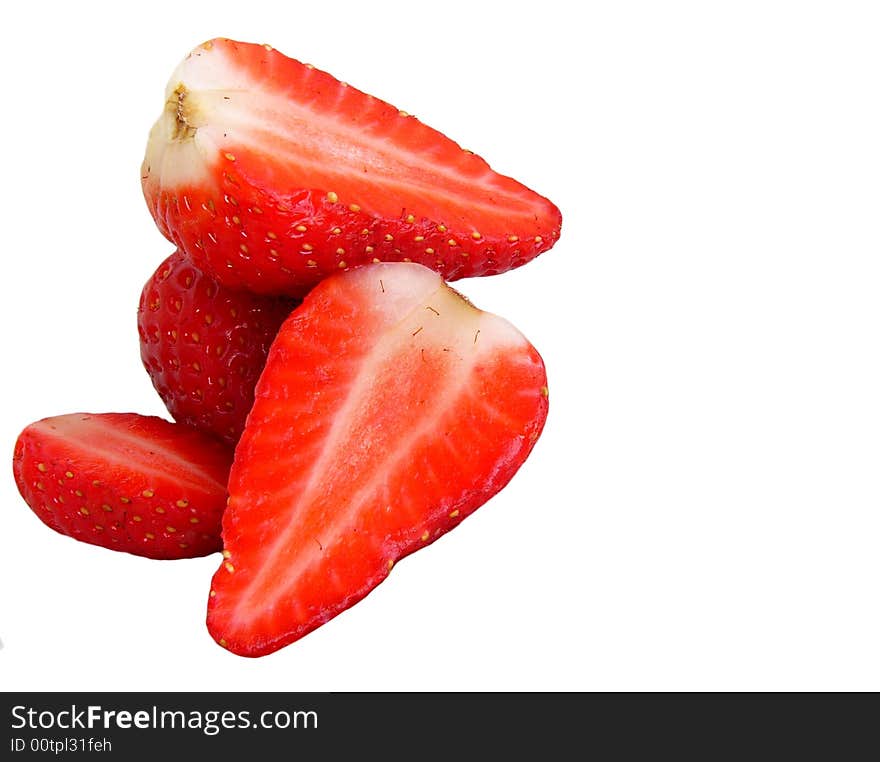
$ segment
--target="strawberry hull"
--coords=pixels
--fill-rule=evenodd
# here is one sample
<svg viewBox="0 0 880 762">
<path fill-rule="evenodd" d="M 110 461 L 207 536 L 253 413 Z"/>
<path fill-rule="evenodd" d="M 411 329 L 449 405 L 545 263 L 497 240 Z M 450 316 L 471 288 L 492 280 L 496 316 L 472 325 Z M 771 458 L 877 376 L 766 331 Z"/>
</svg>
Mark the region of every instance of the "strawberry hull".
<svg viewBox="0 0 880 762">
<path fill-rule="evenodd" d="M 494 172 L 484 160 L 414 117 L 327 74 L 265 46 L 214 39 L 191 52 L 171 77 L 166 93 L 166 107 L 151 132 L 141 172 L 144 196 L 159 229 L 199 267 L 228 287 L 301 296 L 324 277 L 358 265 L 381 261 L 413 261 L 434 269 L 447 281 L 502 272 L 522 265 L 552 247 L 560 235 L 561 214 L 553 203 L 514 179 Z"/>
</svg>

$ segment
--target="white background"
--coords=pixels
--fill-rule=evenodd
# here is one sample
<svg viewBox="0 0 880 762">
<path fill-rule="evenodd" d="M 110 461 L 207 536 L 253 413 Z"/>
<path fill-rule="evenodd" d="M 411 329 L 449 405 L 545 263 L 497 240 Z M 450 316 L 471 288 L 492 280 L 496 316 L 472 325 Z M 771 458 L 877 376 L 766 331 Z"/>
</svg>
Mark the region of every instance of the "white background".
<svg viewBox="0 0 880 762">
<path fill-rule="evenodd" d="M 3 444 L 10 462 L 0 484 L 0 686 L 7 690 L 823 690 L 880 690 L 880 403 L 880 214 L 880 24 L 869 2 L 410 2 L 248 3 L 17 3 L 4 12 L 0 207 L 2 215 Z M 171 247 L 156 231 L 140 193 L 139 168 L 149 129 L 161 110 L 166 78 L 191 47 L 215 35 L 266 43 L 409 111 L 553 200 L 563 210 L 563 236 L 553 249 L 514 273 L 456 284 L 479 306 L 507 317 L 529 337 L 545 358 L 550 381 L 551 415 L 533 454 L 506 489 L 444 539 L 404 560 L 369 597 L 304 639 L 261 660 L 237 657 L 216 646 L 203 626 L 208 583 L 220 557 L 160 563 L 84 545 L 51 532 L 34 517 L 16 491 L 10 467 L 14 440 L 24 425 L 45 416 L 78 411 L 166 414 L 140 363 L 135 318 L 140 288 Z"/>
</svg>

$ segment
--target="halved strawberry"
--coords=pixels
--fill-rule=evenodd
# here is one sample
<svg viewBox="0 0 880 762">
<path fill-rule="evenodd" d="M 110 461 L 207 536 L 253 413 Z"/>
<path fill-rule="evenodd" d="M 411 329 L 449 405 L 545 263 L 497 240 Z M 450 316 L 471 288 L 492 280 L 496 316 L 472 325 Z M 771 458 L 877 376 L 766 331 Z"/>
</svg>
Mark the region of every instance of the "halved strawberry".
<svg viewBox="0 0 880 762">
<path fill-rule="evenodd" d="M 174 559 L 201 556 L 220 550 L 220 521 L 226 499 L 226 484 L 233 451 L 206 433 L 156 417 L 129 413 L 77 413 L 46 418 L 27 425 L 16 440 L 13 458 L 14 479 L 24 500 L 47 526 L 72 538 L 103 547 L 157 559 Z"/>
<path fill-rule="evenodd" d="M 165 109 L 151 131 L 141 171 L 145 198 L 159 229 L 200 267 L 226 285 L 264 293 L 302 294 L 326 275 L 366 262 L 412 260 L 436 269 L 447 280 L 498 273 L 522 265 L 552 246 L 560 235 L 561 214 L 554 204 L 515 180 L 497 173 L 481 158 L 403 111 L 266 46 L 216 38 L 194 49 L 172 75 L 167 87 Z"/>
<path fill-rule="evenodd" d="M 292 298 L 260 295 L 228 289 L 202 273 L 178 250 L 163 261 L 144 286 L 139 302 L 137 320 L 142 361 L 157 391 L 174 419 L 215 435 L 232 445 L 237 442 L 252 404 L 254 387 L 265 362 L 269 347 L 282 322 L 298 302 Z"/>
<path fill-rule="evenodd" d="M 535 348 L 507 321 L 478 309 L 445 284 L 437 273 L 417 264 L 387 263 L 361 267 L 322 281 L 287 319 L 273 343 L 230 474 L 230 497 L 223 521 L 224 561 L 214 576 L 208 609 L 208 629 L 220 644 L 241 655 L 261 656 L 296 640 L 360 600 L 386 577 L 395 562 L 449 531 L 507 484 L 532 450 L 549 410 L 544 363 Z"/>
</svg>

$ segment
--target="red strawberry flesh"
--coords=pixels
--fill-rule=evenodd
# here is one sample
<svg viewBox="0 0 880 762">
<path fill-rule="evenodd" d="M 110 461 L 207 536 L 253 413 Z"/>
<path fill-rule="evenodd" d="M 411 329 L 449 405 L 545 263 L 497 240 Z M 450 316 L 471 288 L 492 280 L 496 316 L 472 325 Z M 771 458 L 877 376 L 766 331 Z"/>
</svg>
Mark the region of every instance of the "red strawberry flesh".
<svg viewBox="0 0 880 762">
<path fill-rule="evenodd" d="M 260 656 L 295 641 L 361 599 L 386 577 L 395 562 L 450 530 L 508 483 L 530 452 L 543 427 L 548 408 L 546 378 L 542 360 L 532 345 L 507 321 L 477 309 L 420 264 L 367 265 L 325 280 L 314 289 L 281 327 L 256 390 L 256 400 L 238 447 L 230 478 L 230 500 L 223 520 L 224 562 L 214 577 L 208 616 L 209 629 L 220 644 L 241 655 Z"/>
<path fill-rule="evenodd" d="M 161 231 L 201 267 L 227 285 L 261 292 L 300 295 L 328 274 L 368 262 L 412 260 L 440 271 L 446 280 L 498 273 L 523 264 L 554 245 L 560 233 L 561 216 L 554 204 L 514 179 L 493 171 L 486 161 L 410 115 L 323 72 L 262 45 L 215 39 L 193 50 L 172 75 L 166 91 L 166 107 L 153 128 L 141 170 L 146 201 Z"/>
<path fill-rule="evenodd" d="M 232 458 L 232 450 L 215 439 L 192 428 L 158 418 L 131 413 L 78 413 L 49 417 L 30 424 L 19 435 L 14 449 L 13 469 L 16 482 L 23 499 L 46 525 L 62 534 L 84 542 L 152 558 L 167 559 L 203 556 L 220 550 L 220 522 L 226 499 L 226 482 Z"/>
</svg>

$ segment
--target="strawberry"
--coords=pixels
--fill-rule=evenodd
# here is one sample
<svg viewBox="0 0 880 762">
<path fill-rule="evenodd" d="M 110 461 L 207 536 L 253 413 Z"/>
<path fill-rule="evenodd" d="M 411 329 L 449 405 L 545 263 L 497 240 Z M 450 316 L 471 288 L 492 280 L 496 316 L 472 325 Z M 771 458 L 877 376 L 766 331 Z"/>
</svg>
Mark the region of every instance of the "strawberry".
<svg viewBox="0 0 880 762">
<path fill-rule="evenodd" d="M 152 416 L 129 413 L 77 413 L 46 418 L 27 425 L 19 435 L 14 448 L 13 469 L 15 480 L 23 499 L 46 525 L 62 534 L 95 545 L 157 559 L 173 559 L 203 556 L 220 550 L 220 521 L 226 498 L 226 482 L 232 459 L 232 450 L 214 438 L 189 427 Z"/>
<path fill-rule="evenodd" d="M 361 267 L 330 277 L 315 287 L 281 327 L 256 388 L 255 402 L 238 445 L 230 477 L 228 506 L 223 519 L 224 558 L 212 581 L 207 620 L 210 633 L 221 645 L 240 655 L 261 656 L 293 642 L 360 600 L 387 576 L 394 563 L 451 530 L 509 482 L 531 451 L 542 430 L 549 407 L 544 363 L 535 348 L 507 320 L 479 310 L 446 284 L 438 274 L 416 263 L 383 263 Z"/>
<path fill-rule="evenodd" d="M 237 441 L 252 403 L 254 386 L 265 362 L 269 346 L 282 322 L 298 302 L 290 298 L 259 295 L 227 289 L 195 268 L 180 251 L 176 251 L 161 264 L 144 286 L 139 303 L 137 319 L 142 361 L 157 391 L 174 419 L 215 435 L 233 446 Z"/>
<path fill-rule="evenodd" d="M 228 287 L 300 296 L 327 275 L 364 263 L 402 260 L 418 262 L 437 270 L 447 280 L 499 273 L 524 264 L 551 247 L 560 236 L 561 214 L 554 204 L 516 180 L 493 171 L 484 160 L 412 116 L 313 67 L 287 57 L 268 46 L 216 38 L 194 49 L 173 73 L 166 89 L 164 110 L 151 131 L 141 171 L 144 196 L 160 231 L 200 267 Z"/>
</svg>

